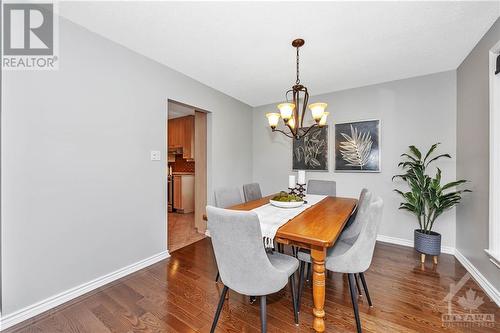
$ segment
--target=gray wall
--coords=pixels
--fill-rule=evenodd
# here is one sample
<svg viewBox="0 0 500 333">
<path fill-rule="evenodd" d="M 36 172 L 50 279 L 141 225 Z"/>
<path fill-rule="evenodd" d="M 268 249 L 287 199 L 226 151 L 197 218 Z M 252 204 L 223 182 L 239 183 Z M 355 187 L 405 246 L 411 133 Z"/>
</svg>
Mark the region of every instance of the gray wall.
<svg viewBox="0 0 500 333">
<path fill-rule="evenodd" d="M 380 231 L 381 235 L 413 240 L 413 231 L 418 225 L 413 215 L 398 210 L 400 199 L 393 191 L 395 185 L 390 178 L 399 171 L 397 166 L 401 153 L 406 152 L 408 145 L 414 144 L 425 149 L 435 142 L 442 142 L 440 151 L 454 154 L 456 150 L 456 78 L 455 71 L 441 73 L 331 93 L 311 98 L 311 102 L 322 101 L 329 103 L 329 172 L 307 172 L 307 178 L 337 180 L 337 195 L 354 197 L 358 196 L 362 187 L 367 187 L 381 195 L 385 202 L 383 223 Z M 381 119 L 381 139 L 382 173 L 334 173 L 334 123 L 362 119 Z M 291 140 L 278 133 L 272 133 L 267 124 L 265 113 L 276 111 L 276 104 L 257 107 L 254 112 L 253 129 L 253 180 L 260 182 L 264 193 L 270 193 L 287 188 L 287 175 L 291 173 Z M 443 245 L 453 247 L 455 243 L 455 211 L 451 210 L 441 217 L 434 227 L 443 234 Z M 443 171 L 444 180 L 451 180 L 455 178 L 455 157 L 451 160 L 437 162 Z"/>
<path fill-rule="evenodd" d="M 473 191 L 472 195 L 466 197 L 457 208 L 457 233 L 456 248 L 500 291 L 500 271 L 489 260 L 484 250 L 488 248 L 489 236 L 489 55 L 489 51 L 500 39 L 500 20 L 497 20 L 489 31 L 466 58 L 457 70 L 457 177 L 470 180 Z"/>
<path fill-rule="evenodd" d="M 165 159 L 153 163 L 149 158 L 149 150 L 165 150 L 165 127 L 167 97 L 213 112 L 209 122 L 209 194 L 213 187 L 228 184 L 241 184 L 251 180 L 252 155 L 251 126 L 234 126 L 252 123 L 251 108 L 244 104 L 61 18 L 60 29 L 60 67 L 58 71 L 4 72 L 2 92 L 2 180 L 2 294 L 3 316 L 58 293 L 166 250 L 165 193 Z"/>
</svg>

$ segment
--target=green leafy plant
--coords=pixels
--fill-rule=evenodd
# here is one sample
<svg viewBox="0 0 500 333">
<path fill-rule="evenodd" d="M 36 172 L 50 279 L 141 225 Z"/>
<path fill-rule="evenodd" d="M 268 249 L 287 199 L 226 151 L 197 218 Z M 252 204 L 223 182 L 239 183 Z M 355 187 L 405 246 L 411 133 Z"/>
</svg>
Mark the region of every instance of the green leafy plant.
<svg viewBox="0 0 500 333">
<path fill-rule="evenodd" d="M 399 209 L 406 210 L 412 213 L 417 217 L 420 228 L 424 233 L 430 234 L 436 220 L 442 213 L 459 203 L 464 192 L 472 192 L 468 189 L 462 190 L 457 190 L 456 187 L 468 181 L 466 180 L 458 180 L 442 185 L 441 182 L 441 171 L 438 167 L 434 177 L 427 175 L 426 170 L 430 164 L 441 158 L 452 158 L 449 154 L 432 155 L 440 143 L 437 143 L 432 145 L 424 156 L 416 146 L 409 146 L 409 153 L 405 153 L 400 156 L 404 159 L 398 165 L 405 173 L 396 175 L 392 179 L 400 179 L 406 182 L 410 189 L 407 193 L 397 189 L 394 190 L 403 197 L 404 202 L 400 203 Z"/>
</svg>

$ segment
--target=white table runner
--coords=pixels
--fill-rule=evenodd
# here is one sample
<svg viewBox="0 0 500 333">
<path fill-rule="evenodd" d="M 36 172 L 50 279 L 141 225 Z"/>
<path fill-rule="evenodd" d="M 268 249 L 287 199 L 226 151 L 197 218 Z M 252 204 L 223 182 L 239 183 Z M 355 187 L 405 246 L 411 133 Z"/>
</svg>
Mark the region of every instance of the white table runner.
<svg viewBox="0 0 500 333">
<path fill-rule="evenodd" d="M 276 207 L 268 203 L 268 204 L 258 207 L 252 210 L 258 215 L 261 227 L 262 235 L 263 235 L 266 247 L 273 247 L 273 241 L 277 231 L 279 228 L 293 218 L 322 200 L 327 196 L 323 195 L 317 195 L 307 194 L 305 199 L 308 203 L 296 208 L 282 208 Z"/>
</svg>

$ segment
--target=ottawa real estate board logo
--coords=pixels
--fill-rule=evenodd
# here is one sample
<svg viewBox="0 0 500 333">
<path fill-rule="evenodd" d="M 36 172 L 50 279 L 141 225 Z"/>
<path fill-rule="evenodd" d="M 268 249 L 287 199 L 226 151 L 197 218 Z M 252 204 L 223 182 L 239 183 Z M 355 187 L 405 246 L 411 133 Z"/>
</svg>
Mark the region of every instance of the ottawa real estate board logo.
<svg viewBox="0 0 500 333">
<path fill-rule="evenodd" d="M 2 70 L 54 70 L 58 69 L 58 28 L 57 3 L 44 1 L 45 2 L 31 1 L 2 1 Z"/>
</svg>

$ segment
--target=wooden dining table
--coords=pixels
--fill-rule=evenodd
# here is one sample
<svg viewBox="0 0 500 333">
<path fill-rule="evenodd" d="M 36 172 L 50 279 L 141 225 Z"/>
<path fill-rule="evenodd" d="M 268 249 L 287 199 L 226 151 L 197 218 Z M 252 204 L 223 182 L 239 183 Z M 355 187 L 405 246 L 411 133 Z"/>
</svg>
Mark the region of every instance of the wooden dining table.
<svg viewBox="0 0 500 333">
<path fill-rule="evenodd" d="M 310 250 L 311 254 L 313 271 L 312 277 L 313 281 L 313 327 L 316 332 L 325 332 L 325 312 L 324 308 L 325 300 L 325 261 L 327 249 L 334 245 L 350 216 L 354 210 L 357 204 L 358 199 L 328 196 L 319 202 L 293 218 L 279 228 L 276 234 L 275 241 L 282 244 L 294 245 L 301 248 Z M 241 210 L 248 211 L 261 206 L 267 204 L 272 196 L 268 196 L 260 199 L 236 205 L 228 208 L 234 210 Z"/>
</svg>

